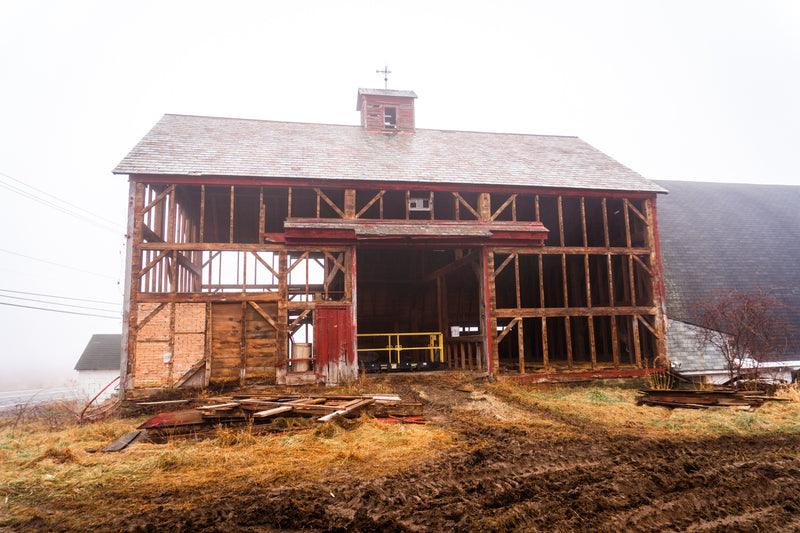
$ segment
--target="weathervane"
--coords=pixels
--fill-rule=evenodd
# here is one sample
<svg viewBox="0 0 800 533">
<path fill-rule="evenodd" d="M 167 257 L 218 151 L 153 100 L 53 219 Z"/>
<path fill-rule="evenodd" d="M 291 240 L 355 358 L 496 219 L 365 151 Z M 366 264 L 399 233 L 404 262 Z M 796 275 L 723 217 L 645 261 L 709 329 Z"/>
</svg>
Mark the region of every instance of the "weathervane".
<svg viewBox="0 0 800 533">
<path fill-rule="evenodd" d="M 388 74 L 391 74 L 391 71 L 388 70 L 388 66 L 385 65 L 383 70 L 376 70 L 376 73 L 383 74 L 384 74 L 385 89 L 388 89 Z"/>
</svg>

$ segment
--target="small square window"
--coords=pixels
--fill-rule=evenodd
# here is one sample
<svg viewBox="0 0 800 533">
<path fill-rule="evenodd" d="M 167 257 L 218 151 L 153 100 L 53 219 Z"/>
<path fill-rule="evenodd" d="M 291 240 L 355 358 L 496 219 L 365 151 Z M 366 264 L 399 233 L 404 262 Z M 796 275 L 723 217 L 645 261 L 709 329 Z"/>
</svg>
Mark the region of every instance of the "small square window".
<svg viewBox="0 0 800 533">
<path fill-rule="evenodd" d="M 384 107 L 384 127 L 387 129 L 396 129 L 396 108 L 392 107 Z"/>
</svg>

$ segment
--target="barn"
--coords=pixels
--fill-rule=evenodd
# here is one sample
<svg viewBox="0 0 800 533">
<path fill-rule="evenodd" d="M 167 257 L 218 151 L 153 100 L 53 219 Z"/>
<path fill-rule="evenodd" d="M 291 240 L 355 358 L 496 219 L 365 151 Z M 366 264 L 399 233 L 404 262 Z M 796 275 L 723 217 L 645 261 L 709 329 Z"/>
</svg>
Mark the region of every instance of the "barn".
<svg viewBox="0 0 800 533">
<path fill-rule="evenodd" d="M 575 137 L 416 129 L 414 91 L 359 89 L 356 102 L 361 124 L 353 126 L 166 114 L 117 166 L 113 173 L 129 177 L 128 251 L 123 340 L 123 388 L 128 396 L 181 387 L 205 387 L 216 383 L 343 383 L 366 371 L 465 370 L 500 375 L 636 375 L 666 355 L 664 296 L 659 253 L 656 199 L 665 190 Z"/>
<path fill-rule="evenodd" d="M 710 347 L 698 348 L 696 340 L 698 307 L 719 295 L 734 291 L 745 294 L 761 293 L 778 301 L 779 307 L 774 311 L 789 328 L 789 343 L 785 352 L 774 358 L 756 363 L 763 376 L 786 382 L 795 381 L 800 364 L 800 248 L 800 186 L 673 181 L 657 181 L 670 192 L 659 203 L 659 219 L 668 326 L 668 355 L 673 368 L 686 376 L 722 384 L 730 379 L 729 363 L 722 354 Z"/>
</svg>

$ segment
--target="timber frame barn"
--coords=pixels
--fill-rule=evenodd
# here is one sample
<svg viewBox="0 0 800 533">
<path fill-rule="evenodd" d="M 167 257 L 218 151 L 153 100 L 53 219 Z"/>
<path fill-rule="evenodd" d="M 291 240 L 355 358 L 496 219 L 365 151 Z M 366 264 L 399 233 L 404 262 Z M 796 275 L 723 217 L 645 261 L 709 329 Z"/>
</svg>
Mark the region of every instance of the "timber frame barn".
<svg viewBox="0 0 800 533">
<path fill-rule="evenodd" d="M 128 257 L 122 345 L 122 390 L 127 397 L 178 387 L 203 387 L 223 382 L 336 383 L 353 379 L 364 369 L 459 369 L 507 375 L 582 373 L 597 376 L 635 375 L 666 355 L 662 283 L 655 204 L 661 188 L 575 137 L 487 133 L 416 129 L 412 91 L 359 89 L 357 102 L 362 124 L 351 126 L 173 115 L 165 115 L 113 171 L 129 176 Z"/>
</svg>

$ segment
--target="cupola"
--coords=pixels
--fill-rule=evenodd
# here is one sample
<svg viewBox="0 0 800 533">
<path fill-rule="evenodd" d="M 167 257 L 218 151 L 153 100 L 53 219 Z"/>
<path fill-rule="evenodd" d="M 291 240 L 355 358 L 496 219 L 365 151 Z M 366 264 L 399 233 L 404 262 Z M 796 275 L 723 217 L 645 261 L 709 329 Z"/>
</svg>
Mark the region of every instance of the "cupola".
<svg viewBox="0 0 800 533">
<path fill-rule="evenodd" d="M 357 108 L 361 113 L 361 125 L 366 131 L 397 133 L 411 133 L 415 132 L 414 100 L 418 96 L 412 91 L 381 89 L 367 89 L 359 88 L 358 93 Z"/>
</svg>

